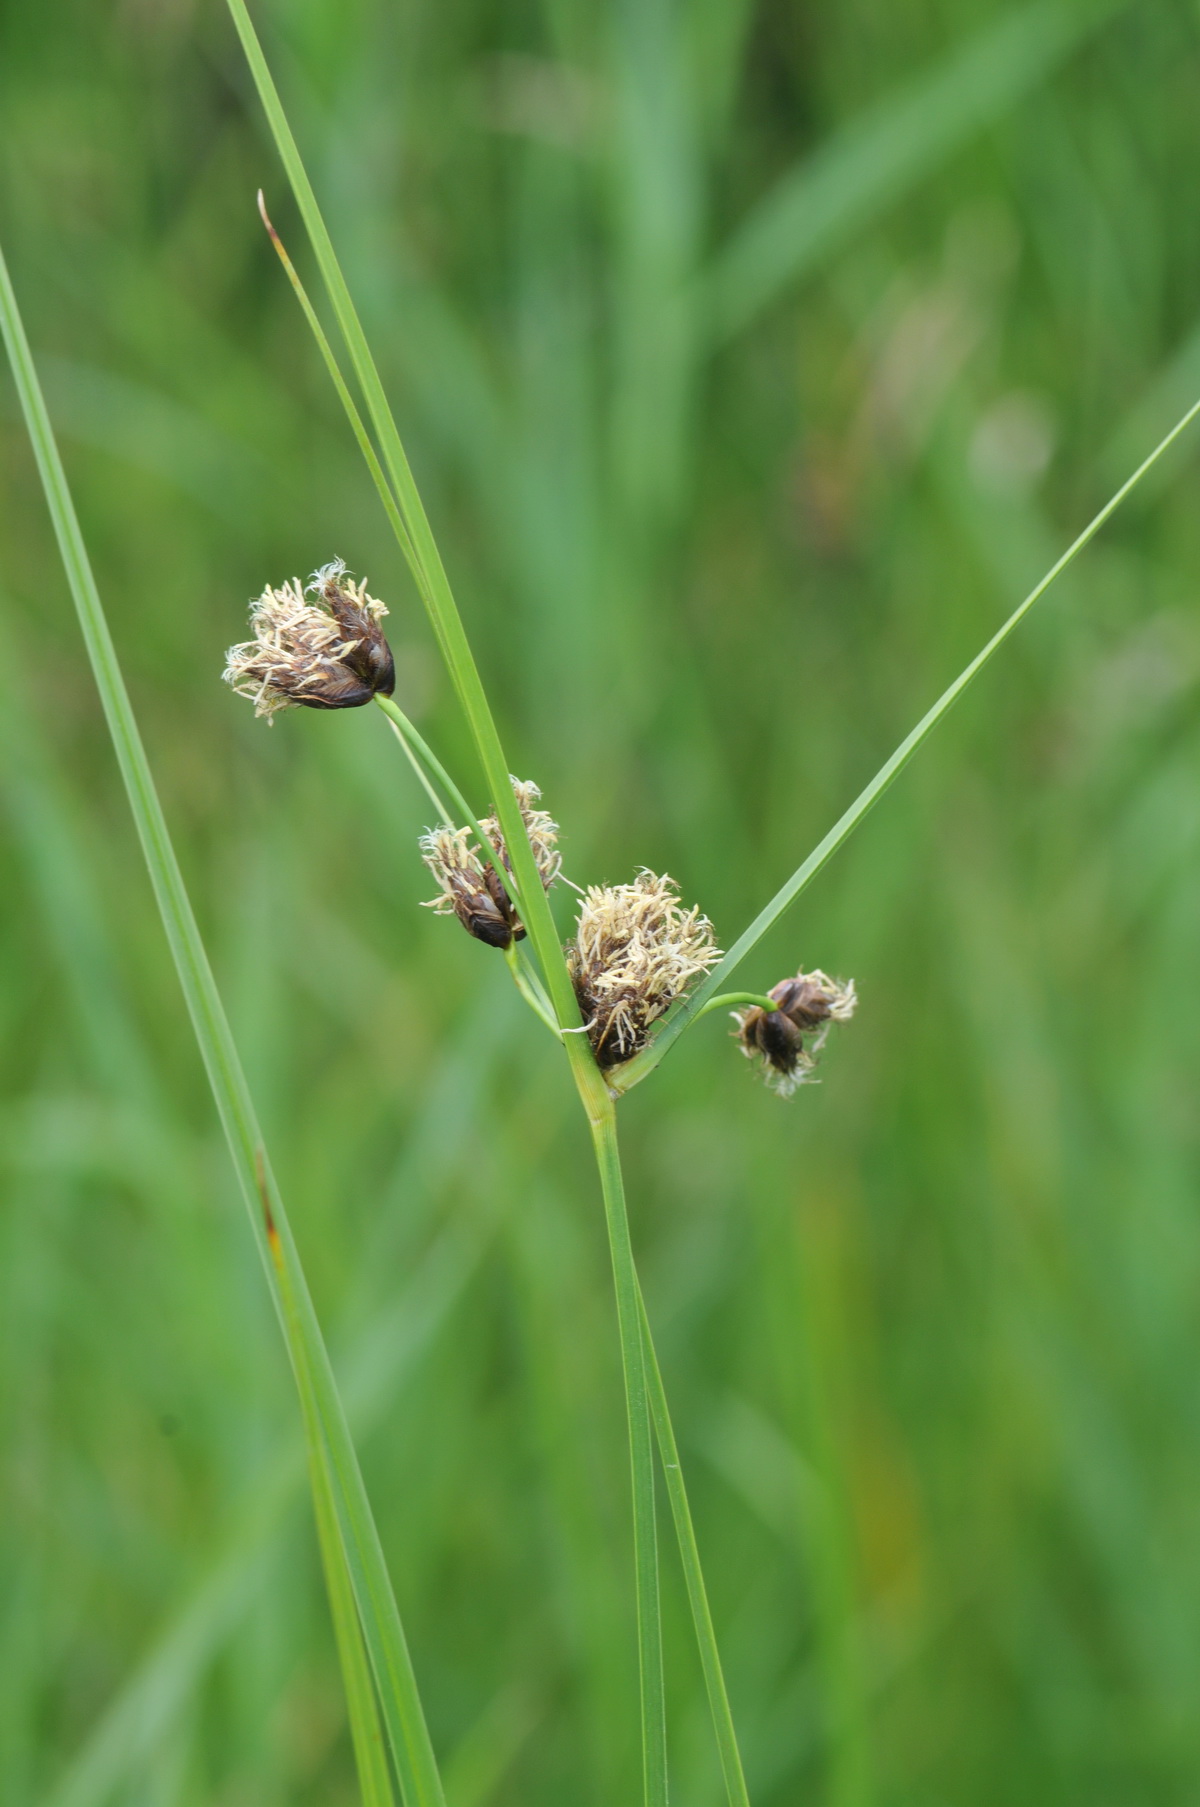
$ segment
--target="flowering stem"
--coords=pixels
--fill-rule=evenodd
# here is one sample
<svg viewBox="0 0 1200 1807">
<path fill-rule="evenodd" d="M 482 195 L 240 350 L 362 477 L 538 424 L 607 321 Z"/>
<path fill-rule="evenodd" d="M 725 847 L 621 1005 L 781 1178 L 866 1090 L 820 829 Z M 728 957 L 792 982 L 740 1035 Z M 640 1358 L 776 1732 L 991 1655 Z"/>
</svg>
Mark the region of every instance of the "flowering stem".
<svg viewBox="0 0 1200 1807">
<path fill-rule="evenodd" d="M 390 720 L 389 726 L 422 788 L 433 805 L 438 821 L 449 823 L 451 819 L 448 809 L 430 780 L 423 765 L 405 736 L 395 722 Z"/>
<path fill-rule="evenodd" d="M 561 1036 L 561 1031 L 552 1014 L 548 999 L 535 971 L 522 960 L 519 945 L 513 942 L 504 951 L 504 957 L 518 991 L 533 1012 L 551 1031 L 557 1038 Z"/>
<path fill-rule="evenodd" d="M 606 1095 L 601 1110 L 589 1114 L 604 1200 L 614 1278 L 630 1442 L 645 1807 L 666 1807 L 667 1789 L 665 1710 L 653 1457 L 647 1381 L 647 1337 L 643 1331 L 643 1305 L 632 1250 L 617 1137 L 615 1109 Z"/>
<path fill-rule="evenodd" d="M 643 1297 L 639 1283 L 638 1298 L 643 1337 L 649 1403 L 677 1535 L 677 1539 L 730 1807 L 749 1807 L 749 1796 L 745 1779 L 683 1475 L 664 1386 Z"/>
<path fill-rule="evenodd" d="M 344 382 L 335 380 L 404 555 L 408 561 L 470 729 L 515 873 L 514 895 L 540 963 L 551 1007 L 592 1132 L 601 1176 L 613 1263 L 630 1430 L 646 1807 L 666 1807 L 666 1744 L 651 1438 L 647 1403 L 644 1342 L 616 1137 L 613 1095 L 584 1034 L 579 1004 L 518 804 L 509 784 L 509 767 L 442 561 L 376 367 L 244 0 L 227 2 L 307 230 L 379 446 L 377 459 Z M 397 707 L 376 699 L 453 800 L 460 794 Z M 337 363 L 324 344 L 321 352 L 332 375 Z M 479 832 L 470 811 L 462 815 Z"/>
<path fill-rule="evenodd" d="M 748 992 L 731 992 L 712 997 L 700 1008 L 692 1013 L 691 1021 L 699 1021 L 704 1015 L 724 1007 L 736 1005 L 755 1006 L 770 1013 L 779 1009 L 778 1002 L 763 994 Z"/>
</svg>

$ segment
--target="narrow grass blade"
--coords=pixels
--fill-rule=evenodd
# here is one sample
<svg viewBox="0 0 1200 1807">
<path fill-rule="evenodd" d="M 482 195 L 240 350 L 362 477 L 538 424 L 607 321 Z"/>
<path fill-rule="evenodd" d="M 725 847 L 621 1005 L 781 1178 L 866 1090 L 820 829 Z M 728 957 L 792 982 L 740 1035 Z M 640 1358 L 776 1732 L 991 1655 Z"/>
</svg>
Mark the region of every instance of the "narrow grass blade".
<svg viewBox="0 0 1200 1807">
<path fill-rule="evenodd" d="M 1200 413 L 1199 400 L 1184 415 L 1085 528 L 995 634 L 926 713 L 838 821 L 737 940 L 723 959 L 663 1026 L 649 1047 L 609 1078 L 615 1092 L 626 1092 L 658 1064 L 675 1040 L 704 1009 L 742 961 L 846 841 L 967 688 L 1051 586 Z"/>
<path fill-rule="evenodd" d="M 444 567 L 374 361 L 279 96 L 244 0 L 227 1 L 282 161 L 290 181 L 379 444 L 383 464 L 402 517 L 408 543 L 400 542 L 414 564 L 414 573 L 443 656 L 470 729 L 513 864 L 515 881 L 528 909 L 523 917 L 542 968 L 560 1025 L 579 1027 L 579 1010 L 550 908 L 539 880 L 524 824 L 509 785 L 510 770 Z M 604 1087 L 584 1038 L 574 1035 L 565 1042 L 584 1099 L 600 1100 Z"/>
<path fill-rule="evenodd" d="M 643 1780 L 645 1807 L 667 1807 L 667 1774 L 663 1664 L 653 1457 L 647 1383 L 646 1341 L 643 1334 L 639 1284 L 634 1265 L 614 1112 L 611 1103 L 601 1120 L 593 1125 L 593 1138 L 603 1192 L 613 1269 L 626 1395 L 631 1459 L 638 1631 L 643 1747 Z"/>
<path fill-rule="evenodd" d="M 354 1598 L 353 1586 L 340 1533 L 327 1448 L 308 1364 L 290 1275 L 271 1216 L 269 1196 L 263 1182 L 261 1190 L 269 1250 L 275 1271 L 292 1347 L 299 1353 L 294 1369 L 300 1398 L 310 1484 L 319 1544 L 346 1699 L 363 1807 L 394 1807 L 394 1797 L 370 1669 Z"/>
<path fill-rule="evenodd" d="M 288 1338 L 293 1367 L 307 1362 L 330 1455 L 341 1527 L 397 1765 L 409 1807 L 443 1807 L 441 1785 L 384 1559 L 341 1402 L 284 1208 L 269 1167 L 249 1090 L 206 956 L 169 835 L 95 583 L 4 259 L 0 252 L 0 323 L 76 608 L 167 936 L 277 1309 Z M 268 1241 L 264 1194 L 293 1286 L 299 1342 L 293 1344 Z"/>
<path fill-rule="evenodd" d="M 1036 3 L 1004 16 L 942 60 L 932 72 L 912 82 L 787 175 L 754 210 L 719 256 L 708 278 L 701 311 L 713 341 L 721 342 L 735 335 L 789 283 L 807 272 L 963 143 L 997 119 L 1060 64 L 1070 50 L 1114 11 L 1114 5 Z"/>
<path fill-rule="evenodd" d="M 317 314 L 281 239 L 267 212 L 261 188 L 256 196 L 260 216 L 300 305 L 373 480 L 396 537 L 415 577 L 420 581 L 420 569 L 415 550 L 378 457 Z"/>
<path fill-rule="evenodd" d="M 395 1800 L 373 1680 L 356 1609 L 352 1582 L 341 1540 L 327 1459 L 323 1449 L 320 1461 L 310 1451 L 310 1482 L 327 1591 L 335 1633 L 363 1807 L 394 1807 Z"/>
<path fill-rule="evenodd" d="M 650 1412 L 658 1445 L 671 1507 L 717 1744 L 730 1807 L 749 1807 L 749 1798 L 713 1623 L 691 1513 L 665 1391 L 642 1292 L 638 1286 L 638 1304 L 645 1349 L 645 1368 Z"/>
</svg>

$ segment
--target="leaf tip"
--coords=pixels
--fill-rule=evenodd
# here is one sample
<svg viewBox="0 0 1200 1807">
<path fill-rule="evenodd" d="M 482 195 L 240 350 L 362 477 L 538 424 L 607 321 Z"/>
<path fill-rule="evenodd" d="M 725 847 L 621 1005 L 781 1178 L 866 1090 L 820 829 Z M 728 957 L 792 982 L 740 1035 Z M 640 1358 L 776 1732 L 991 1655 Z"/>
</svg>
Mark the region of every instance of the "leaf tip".
<svg viewBox="0 0 1200 1807">
<path fill-rule="evenodd" d="M 280 244 L 279 237 L 266 210 L 264 193 L 261 187 L 257 190 L 257 205 L 260 216 L 265 227 L 274 244 L 279 248 Z"/>
</svg>

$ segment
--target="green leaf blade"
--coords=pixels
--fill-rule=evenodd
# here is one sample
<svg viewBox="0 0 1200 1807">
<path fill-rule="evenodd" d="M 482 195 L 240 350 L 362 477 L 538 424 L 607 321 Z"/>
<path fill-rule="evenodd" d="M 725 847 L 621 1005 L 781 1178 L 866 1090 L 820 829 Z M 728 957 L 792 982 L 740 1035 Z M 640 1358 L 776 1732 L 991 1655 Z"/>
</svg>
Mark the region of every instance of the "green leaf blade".
<svg viewBox="0 0 1200 1807">
<path fill-rule="evenodd" d="M 933 69 L 917 77 L 796 167 L 759 203 L 718 256 L 704 286 L 703 310 L 713 342 L 721 343 L 736 335 L 790 283 L 805 275 L 960 146 L 997 119 L 1051 73 L 1080 41 L 1103 23 L 1123 0 L 1097 5 L 1040 2 L 1004 16 L 948 53 Z"/>
<path fill-rule="evenodd" d="M 936 727 L 1059 576 L 1070 565 L 1200 413 L 1200 399 L 1178 421 L 1096 515 L 978 653 L 913 728 L 846 811 L 734 943 L 719 964 L 664 1023 L 649 1047 L 609 1077 L 614 1092 L 628 1091 L 650 1073 L 685 1029 L 702 1014 L 735 970 L 837 852 L 896 779 Z"/>
<path fill-rule="evenodd" d="M 405 1798 L 410 1807 L 443 1807 L 444 1797 L 407 1647 L 350 1433 L 284 1206 L 267 1161 L 254 1107 L 177 861 L 93 575 L 5 261 L 0 250 L 0 324 L 79 619 L 167 937 L 297 1378 L 307 1366 L 329 1454 L 342 1535 Z M 276 1232 L 295 1300 L 291 1319 L 278 1283 L 267 1224 Z"/>
</svg>

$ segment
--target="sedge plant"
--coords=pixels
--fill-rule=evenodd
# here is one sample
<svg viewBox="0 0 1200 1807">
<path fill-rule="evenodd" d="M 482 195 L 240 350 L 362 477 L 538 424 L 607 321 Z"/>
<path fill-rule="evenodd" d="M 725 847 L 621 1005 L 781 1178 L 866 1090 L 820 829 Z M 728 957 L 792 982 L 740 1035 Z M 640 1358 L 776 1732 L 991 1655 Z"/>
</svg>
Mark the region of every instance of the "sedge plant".
<svg viewBox="0 0 1200 1807">
<path fill-rule="evenodd" d="M 705 917 L 681 904 L 671 882 L 652 873 L 583 893 L 575 942 L 565 951 L 546 892 L 558 873 L 554 825 L 529 784 L 516 783 L 376 367 L 243 0 L 228 2 L 303 219 L 365 415 L 278 237 L 272 232 L 426 610 L 472 736 L 488 809 L 477 809 L 393 697 L 394 673 L 382 625 L 387 610 L 336 563 L 313 575 L 311 602 L 299 581 L 265 592 L 254 612 L 255 637 L 231 655 L 228 676 L 268 714 L 290 704 L 331 709 L 373 704 L 386 716 L 439 819 L 423 845 L 440 890 L 434 903 L 507 960 L 522 996 L 557 1041 L 569 1066 L 592 1139 L 611 1252 L 629 1432 L 642 1745 L 642 1797 L 649 1807 L 666 1807 L 667 1765 L 654 1454 L 657 1445 L 686 1582 L 728 1799 L 736 1807 L 749 1801 L 671 1417 L 634 1261 L 617 1134 L 619 1098 L 652 1073 L 685 1029 L 717 1009 L 735 1011 L 741 1047 L 783 1092 L 804 1080 L 826 1031 L 853 1011 L 854 990 L 818 972 L 796 974 L 760 990 L 730 991 L 735 971 L 850 835 L 1018 624 L 1200 410 L 1198 402 L 1151 453 L 918 723 L 836 824 L 722 956 Z M 0 305 L 4 334 L 80 620 L 160 908 L 280 1319 L 299 1393 L 316 1521 L 364 1800 L 373 1805 L 395 1799 L 393 1773 L 406 1807 L 433 1807 L 444 1796 L 399 1615 L 351 1439 L 292 1234 L 175 857 L 101 606 L 7 272 L 0 264 Z"/>
</svg>

